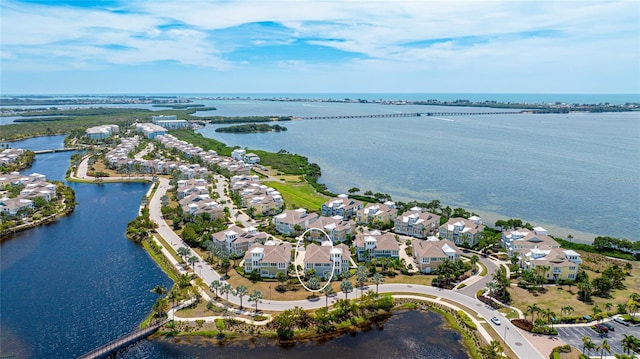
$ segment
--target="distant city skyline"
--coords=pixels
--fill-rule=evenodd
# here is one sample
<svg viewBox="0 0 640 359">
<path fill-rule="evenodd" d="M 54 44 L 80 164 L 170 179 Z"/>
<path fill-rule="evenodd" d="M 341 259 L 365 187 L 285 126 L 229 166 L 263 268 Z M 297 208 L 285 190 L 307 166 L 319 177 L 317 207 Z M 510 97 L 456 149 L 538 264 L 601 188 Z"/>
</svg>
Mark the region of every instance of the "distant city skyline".
<svg viewBox="0 0 640 359">
<path fill-rule="evenodd" d="M 555 1 L 442 1 L 149 1 L 3 0 L 0 4 L 0 94 L 205 93 L 475 93 L 640 93 L 640 2 Z"/>
</svg>

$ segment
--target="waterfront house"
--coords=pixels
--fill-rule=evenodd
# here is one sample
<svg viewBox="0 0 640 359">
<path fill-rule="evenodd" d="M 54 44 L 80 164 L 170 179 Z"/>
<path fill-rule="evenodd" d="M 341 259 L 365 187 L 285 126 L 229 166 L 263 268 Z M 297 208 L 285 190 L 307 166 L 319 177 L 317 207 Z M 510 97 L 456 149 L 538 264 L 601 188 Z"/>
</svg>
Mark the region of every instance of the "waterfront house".
<svg viewBox="0 0 640 359">
<path fill-rule="evenodd" d="M 560 248 L 559 243 L 549 236 L 546 230 L 541 227 L 536 227 L 532 230 L 524 228 L 519 228 L 502 232 L 502 247 L 506 249 L 509 256 L 519 255 L 521 253 L 529 250 L 543 247 L 547 247 L 551 249 L 556 249 Z"/>
<path fill-rule="evenodd" d="M 537 248 L 529 249 L 521 252 L 520 263 L 521 268 L 525 270 L 530 270 L 535 272 L 537 267 L 547 267 L 543 275 L 548 280 L 575 280 L 579 271 L 579 266 L 582 260 L 579 254 L 572 250 L 564 250 L 560 248 L 551 248 L 545 245 Z"/>
<path fill-rule="evenodd" d="M 445 260 L 456 261 L 460 259 L 461 252 L 455 244 L 449 240 L 430 240 L 414 239 L 410 242 L 412 243 L 414 264 L 419 271 L 425 273 L 431 273 L 437 269 Z"/>
<path fill-rule="evenodd" d="M 338 215 L 342 216 L 346 220 L 352 218 L 356 215 L 357 211 L 363 208 L 363 202 L 355 199 L 348 198 L 348 196 L 344 194 L 340 194 L 338 197 L 331 199 L 321 205 L 321 214 L 324 216 L 330 217 Z"/>
<path fill-rule="evenodd" d="M 337 216 L 329 217 L 321 216 L 315 221 L 311 223 L 310 222 L 306 229 L 316 229 L 324 231 L 329 237 L 332 242 L 335 243 L 343 242 L 355 234 L 355 222 L 351 220 L 345 220 L 341 215 L 335 215 Z M 316 230 L 307 232 L 305 239 L 321 242 L 326 240 L 326 236 Z"/>
<path fill-rule="evenodd" d="M 282 234 L 289 235 L 296 235 L 307 229 L 309 225 L 318 220 L 318 215 L 315 213 L 307 213 L 307 209 L 302 208 L 294 210 L 286 210 L 274 217 L 273 222 L 277 231 Z"/>
<path fill-rule="evenodd" d="M 260 162 L 260 158 L 257 154 L 253 153 L 249 153 L 244 156 L 243 161 L 248 164 L 256 164 Z"/>
<path fill-rule="evenodd" d="M 212 236 L 213 243 L 219 247 L 225 249 L 228 253 L 240 256 L 244 254 L 251 245 L 255 243 L 263 243 L 268 239 L 268 234 L 258 231 L 255 227 L 244 228 L 234 225 L 223 231 L 215 233 Z"/>
<path fill-rule="evenodd" d="M 253 271 L 258 271 L 261 277 L 275 278 L 279 272 L 287 273 L 288 266 L 291 262 L 291 244 L 287 242 L 281 244 L 277 244 L 270 240 L 263 244 L 257 243 L 252 244 L 246 252 L 244 258 L 244 267 L 245 273 L 250 273 Z"/>
<path fill-rule="evenodd" d="M 304 268 L 306 272 L 312 269 L 315 270 L 316 275 L 321 278 L 328 278 L 332 270 L 335 268 L 333 275 L 334 280 L 339 275 L 349 270 L 350 254 L 349 248 L 344 244 L 339 244 L 332 247 L 330 241 L 323 241 L 320 245 L 313 243 L 306 247 L 304 262 Z"/>
<path fill-rule="evenodd" d="M 231 154 L 231 158 L 237 161 L 243 161 L 246 154 L 246 150 L 242 149 L 234 149 Z"/>
<path fill-rule="evenodd" d="M 109 137 L 114 134 L 119 134 L 119 125 L 102 125 L 98 126 L 91 127 L 85 130 L 85 133 L 88 138 L 92 140 L 100 140 L 105 139 Z"/>
<path fill-rule="evenodd" d="M 185 214 L 196 215 L 208 213 L 211 219 L 224 218 L 224 213 L 223 206 L 210 198 L 208 194 L 202 194 L 194 193 L 178 201 Z"/>
<path fill-rule="evenodd" d="M 418 238 L 426 238 L 437 233 L 440 223 L 440 216 L 431 213 L 419 207 L 413 207 L 408 211 L 397 217 L 394 224 L 394 233 L 406 235 Z"/>
<path fill-rule="evenodd" d="M 388 201 L 383 204 L 379 203 L 369 203 L 367 204 L 356 212 L 356 222 L 359 224 L 368 224 L 379 223 L 385 225 L 393 223 L 396 217 L 397 210 L 396 210 L 394 202 Z"/>
<path fill-rule="evenodd" d="M 4 197 L 0 199 L 0 213 L 4 213 L 9 216 L 13 216 L 17 215 L 19 211 L 24 210 L 34 210 L 34 202 L 29 199 L 17 197 L 18 198 L 10 198 Z"/>
<path fill-rule="evenodd" d="M 398 258 L 400 249 L 394 235 L 390 233 L 380 234 L 382 232 L 375 230 L 364 233 L 357 233 L 354 242 L 356 250 L 356 256 L 358 261 L 364 261 L 368 262 L 373 259 L 382 258 Z"/>
<path fill-rule="evenodd" d="M 458 245 L 466 244 L 471 247 L 476 246 L 482 237 L 485 226 L 482 223 L 481 219 L 475 215 L 467 219 L 459 217 L 455 218 L 451 218 L 439 228 L 439 237 L 442 239 L 446 239 L 451 241 Z"/>
</svg>

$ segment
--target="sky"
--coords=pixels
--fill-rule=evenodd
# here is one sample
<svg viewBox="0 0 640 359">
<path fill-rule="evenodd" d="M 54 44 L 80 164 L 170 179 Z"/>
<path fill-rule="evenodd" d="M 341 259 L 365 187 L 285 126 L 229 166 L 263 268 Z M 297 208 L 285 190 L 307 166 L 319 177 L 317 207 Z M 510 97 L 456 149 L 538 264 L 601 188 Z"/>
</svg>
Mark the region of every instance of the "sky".
<svg viewBox="0 0 640 359">
<path fill-rule="evenodd" d="M 425 1 L 237 0 L 206 1 L 120 0 L 1 0 L 0 5 L 0 94 L 207 93 L 615 93 L 640 94 L 640 1 Z"/>
</svg>

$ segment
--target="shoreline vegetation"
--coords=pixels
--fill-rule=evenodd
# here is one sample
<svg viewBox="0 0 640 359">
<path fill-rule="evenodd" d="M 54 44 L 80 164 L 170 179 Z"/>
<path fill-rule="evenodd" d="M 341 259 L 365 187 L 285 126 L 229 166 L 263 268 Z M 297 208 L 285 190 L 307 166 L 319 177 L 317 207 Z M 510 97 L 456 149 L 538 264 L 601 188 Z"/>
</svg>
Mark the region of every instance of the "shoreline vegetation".
<svg viewBox="0 0 640 359">
<path fill-rule="evenodd" d="M 286 127 L 278 125 L 258 124 L 245 124 L 241 125 L 216 128 L 215 132 L 232 133 L 251 133 L 274 132 L 278 132 L 287 131 Z"/>
</svg>

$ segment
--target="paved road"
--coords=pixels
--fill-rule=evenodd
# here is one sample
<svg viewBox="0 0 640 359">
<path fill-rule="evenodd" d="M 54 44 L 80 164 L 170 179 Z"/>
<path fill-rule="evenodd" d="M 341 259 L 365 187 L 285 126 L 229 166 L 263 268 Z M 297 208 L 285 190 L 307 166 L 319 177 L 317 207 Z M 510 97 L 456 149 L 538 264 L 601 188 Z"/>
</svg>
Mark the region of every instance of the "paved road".
<svg viewBox="0 0 640 359">
<path fill-rule="evenodd" d="M 483 318 L 488 319 L 499 313 L 492 308 L 483 304 L 471 296 L 462 292 L 441 289 L 429 286 L 402 284 L 383 284 L 379 286 L 380 293 L 393 292 L 400 292 L 420 294 L 427 294 L 454 301 L 474 310 L 480 315 L 479 319 Z M 176 250 L 180 247 L 188 247 L 165 222 L 160 211 L 160 199 L 169 188 L 169 179 L 159 178 L 159 185 L 150 203 L 150 218 L 158 224 L 157 232 Z M 503 337 L 507 336 L 506 340 L 509 345 L 520 358 L 534 359 L 545 357 L 533 347 L 529 341 L 520 334 L 518 329 L 509 322 L 505 320 L 502 325 L 497 331 L 499 335 Z M 282 311 L 297 306 L 307 309 L 316 309 L 325 305 L 325 300 L 320 297 L 316 300 L 278 301 L 263 302 L 260 306 L 261 310 L 274 311 Z M 221 280 L 221 276 L 201 259 L 193 250 L 191 255 L 196 255 L 199 259 L 201 265 L 196 272 L 207 284 L 215 280 Z M 235 304 L 240 304 L 240 297 L 233 295 L 229 295 L 229 301 Z M 347 294 L 347 298 L 354 299 L 361 293 L 355 290 Z M 482 285 L 480 281 L 469 286 L 474 295 L 477 287 Z M 345 297 L 344 293 L 340 292 L 331 299 L 332 303 L 336 299 Z M 222 193 L 224 199 L 224 193 L 220 183 L 225 181 L 218 181 L 217 190 Z M 494 269 L 498 266 L 488 260 L 486 265 Z M 246 295 L 243 299 L 243 304 L 248 304 L 248 298 Z"/>
<path fill-rule="evenodd" d="M 640 327 L 628 327 L 613 321 L 608 321 L 608 323 L 614 326 L 615 331 L 607 333 L 608 337 L 602 338 L 588 325 L 557 326 L 559 337 L 567 343 L 577 348 L 582 349 L 583 344 L 582 339 L 583 336 L 587 336 L 591 338 L 594 344 L 600 345 L 604 339 L 606 339 L 611 347 L 611 354 L 621 354 L 623 353 L 621 341 L 624 334 L 636 336 L 636 338 L 640 337 Z"/>
</svg>

